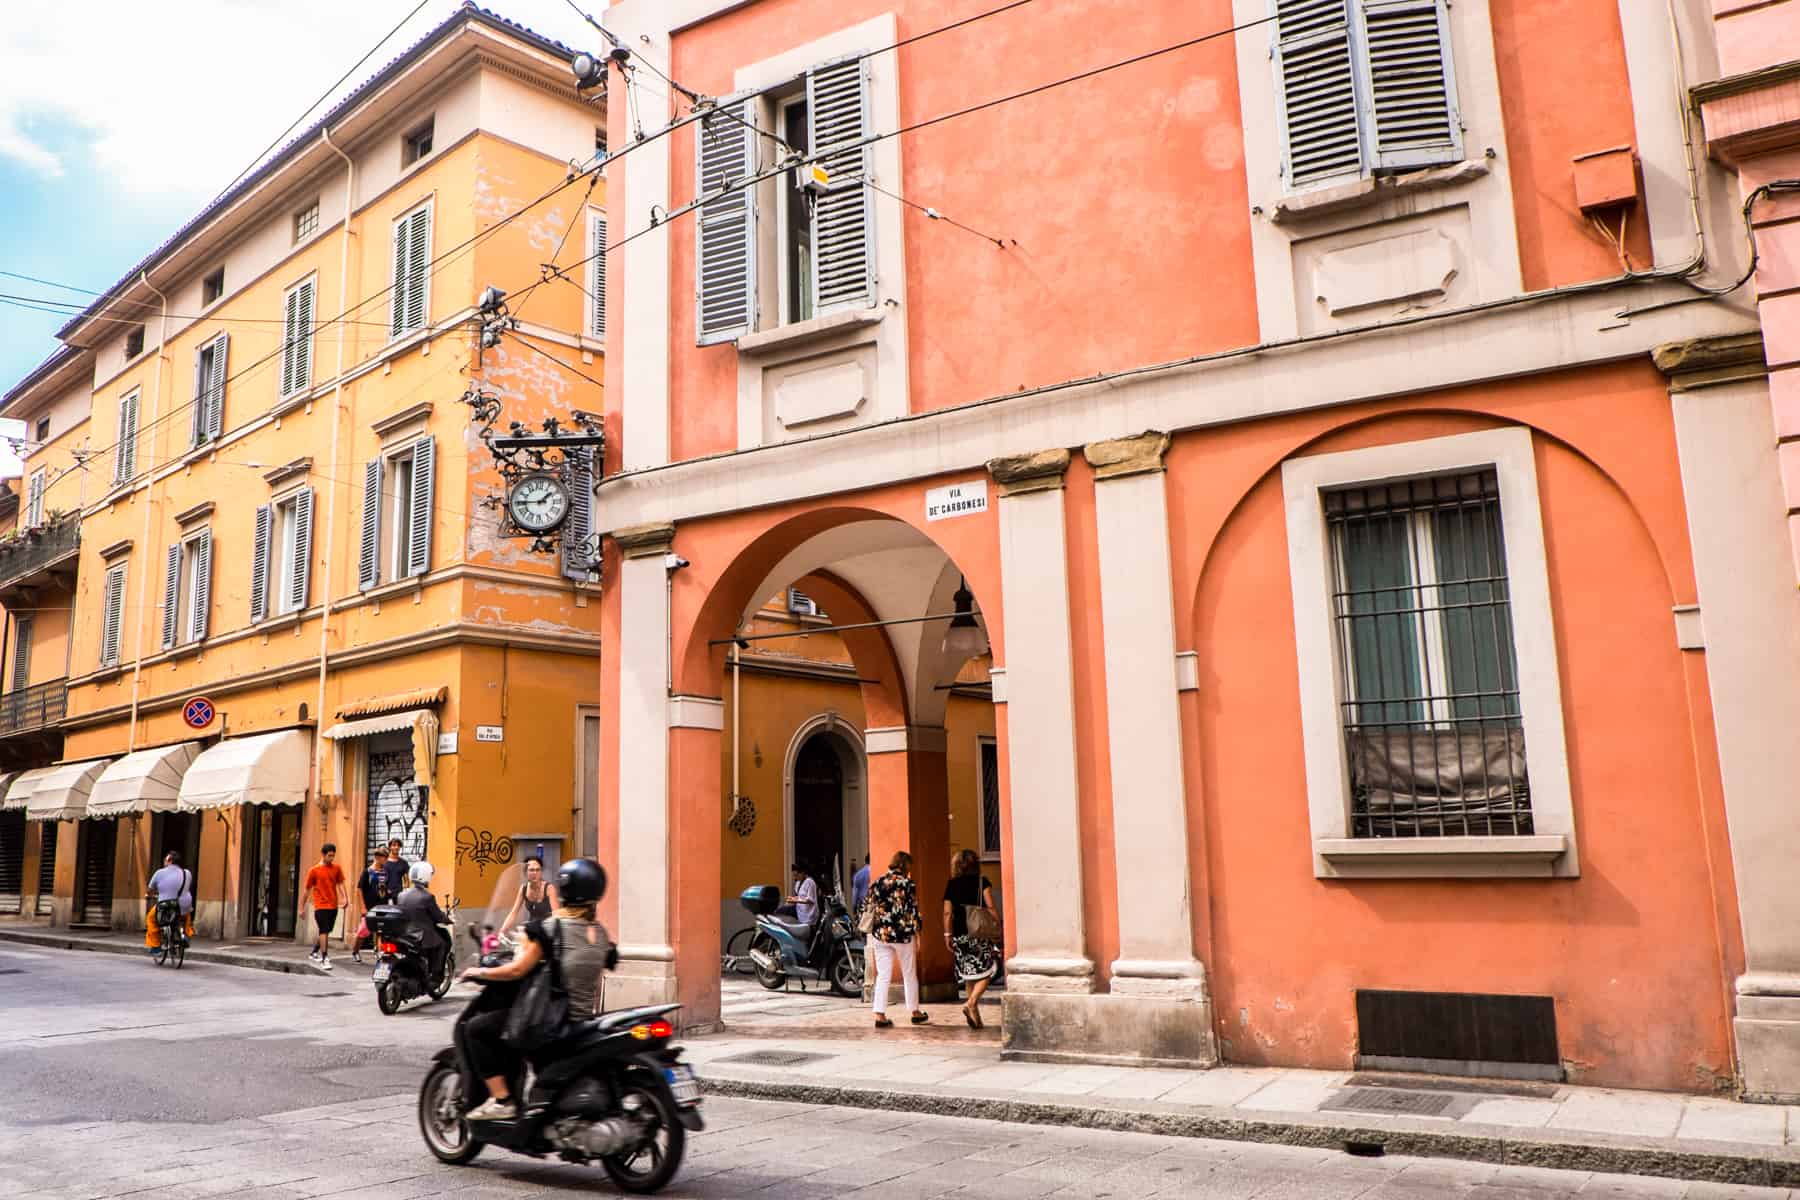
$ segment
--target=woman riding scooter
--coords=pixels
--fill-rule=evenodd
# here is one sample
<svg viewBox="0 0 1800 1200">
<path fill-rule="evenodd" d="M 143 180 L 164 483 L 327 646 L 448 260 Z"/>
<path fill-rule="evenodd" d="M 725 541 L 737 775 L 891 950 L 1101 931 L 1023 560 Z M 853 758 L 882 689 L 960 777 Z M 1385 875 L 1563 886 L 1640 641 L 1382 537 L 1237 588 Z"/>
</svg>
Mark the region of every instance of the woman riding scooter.
<svg viewBox="0 0 1800 1200">
<path fill-rule="evenodd" d="M 557 873 L 556 890 L 560 903 L 552 917 L 525 925 L 526 941 L 518 956 L 501 966 L 467 970 L 462 979 L 490 983 L 523 979 L 549 955 L 553 955 L 567 991 L 569 1021 L 588 1020 L 597 1014 L 602 971 L 615 966 L 619 955 L 604 927 L 596 920 L 595 909 L 607 886 L 606 871 L 593 859 L 579 858 L 562 863 Z M 503 1039 L 508 1010 L 497 1002 L 494 1008 L 470 1019 L 465 1029 L 469 1061 L 488 1088 L 489 1098 L 466 1115 L 469 1120 L 512 1120 L 518 1113 L 508 1080 L 520 1057 Z M 489 993 L 509 1004 L 515 989 L 489 989 Z"/>
</svg>

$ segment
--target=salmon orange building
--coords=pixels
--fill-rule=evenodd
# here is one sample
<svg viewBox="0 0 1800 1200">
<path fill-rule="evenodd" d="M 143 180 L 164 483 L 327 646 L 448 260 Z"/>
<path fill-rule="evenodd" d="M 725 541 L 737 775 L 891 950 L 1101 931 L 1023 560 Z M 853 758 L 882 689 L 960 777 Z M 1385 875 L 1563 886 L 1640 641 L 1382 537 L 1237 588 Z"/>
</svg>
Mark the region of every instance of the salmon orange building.
<svg viewBox="0 0 1800 1200">
<path fill-rule="evenodd" d="M 601 18 L 630 54 L 679 86 L 640 94 L 642 121 L 674 129 L 620 159 L 608 175 L 606 463 L 594 517 L 604 536 L 599 766 L 600 856 L 621 866 L 608 911 L 625 954 L 615 1000 L 679 999 L 696 1026 L 716 1020 L 737 804 L 729 771 L 733 666 L 785 588 L 822 600 L 853 668 L 860 704 L 840 712 L 863 763 L 871 854 L 917 856 L 927 981 L 947 979 L 936 902 L 959 831 L 949 798 L 962 773 L 950 700 L 981 665 L 990 684 L 1007 966 L 1003 1053 L 1022 1058 L 1411 1068 L 1781 1098 L 1800 1097 L 1800 948 L 1789 876 L 1800 846 L 1790 798 L 1800 771 L 1800 610 L 1770 410 L 1778 326 L 1759 320 L 1740 192 L 1686 91 L 1732 99 L 1733 22 L 1791 31 L 1794 4 L 1389 0 L 1221 0 L 1133 7 L 894 0 L 620 0 Z M 946 636 L 963 590 L 986 644 Z M 1791 37 L 1741 36 L 1792 64 Z M 1753 224 L 1800 202 L 1762 193 Z M 615 102 L 612 141 L 632 132 Z"/>
</svg>

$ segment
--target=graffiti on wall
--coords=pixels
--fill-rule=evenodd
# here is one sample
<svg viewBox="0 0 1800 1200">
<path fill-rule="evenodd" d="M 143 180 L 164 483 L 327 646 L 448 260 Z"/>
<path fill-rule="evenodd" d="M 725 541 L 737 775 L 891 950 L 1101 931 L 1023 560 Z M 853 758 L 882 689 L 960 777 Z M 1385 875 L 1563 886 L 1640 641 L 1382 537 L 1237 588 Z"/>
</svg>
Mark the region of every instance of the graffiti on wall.
<svg viewBox="0 0 1800 1200">
<path fill-rule="evenodd" d="M 466 825 L 458 828 L 456 840 L 456 862 L 461 863 L 467 861 L 476 865 L 479 874 L 485 874 L 485 867 L 491 863 L 504 865 L 512 861 L 515 851 L 513 840 L 504 836 L 497 837 L 489 830 L 480 830 Z"/>
<path fill-rule="evenodd" d="M 392 750 L 371 745 L 368 766 L 370 782 L 367 835 L 369 852 L 397 838 L 402 844 L 402 854 L 410 861 L 424 861 L 427 851 L 428 801 L 414 779 L 414 760 L 409 740 L 403 740 Z"/>
</svg>

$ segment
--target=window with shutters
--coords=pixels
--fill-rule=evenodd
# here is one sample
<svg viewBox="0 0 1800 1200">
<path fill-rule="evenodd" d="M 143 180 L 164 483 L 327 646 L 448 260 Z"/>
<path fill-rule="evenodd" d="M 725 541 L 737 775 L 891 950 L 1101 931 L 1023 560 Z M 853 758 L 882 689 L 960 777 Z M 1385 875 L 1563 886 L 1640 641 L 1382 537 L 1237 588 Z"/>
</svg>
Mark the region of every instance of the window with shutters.
<svg viewBox="0 0 1800 1200">
<path fill-rule="evenodd" d="M 194 391 L 191 410 L 191 445 L 195 447 L 218 439 L 222 434 L 223 403 L 228 360 L 229 334 L 221 334 L 200 348 L 196 356 Z"/>
<path fill-rule="evenodd" d="M 285 292 L 283 314 L 284 330 L 278 387 L 280 397 L 284 399 L 302 394 L 310 389 L 314 333 L 316 326 L 316 277 L 308 277 Z"/>
<path fill-rule="evenodd" d="M 254 624 L 271 615 L 280 616 L 305 610 L 309 601 L 310 571 L 313 543 L 314 491 L 305 487 L 256 510 L 251 577 L 251 619 Z"/>
<path fill-rule="evenodd" d="M 121 484 L 136 476 L 138 440 L 138 427 L 140 392 L 134 389 L 119 400 L 116 428 L 116 444 L 114 450 L 113 484 Z"/>
<path fill-rule="evenodd" d="M 44 501 L 47 484 L 47 472 L 45 468 L 40 468 L 32 473 L 28 485 L 28 492 L 26 508 L 26 528 L 34 528 L 44 524 Z"/>
<path fill-rule="evenodd" d="M 100 651 L 99 660 L 102 667 L 119 665 L 121 655 L 123 610 L 125 595 L 127 564 L 120 563 L 109 568 L 104 576 Z"/>
<path fill-rule="evenodd" d="M 1277 19 L 1273 49 L 1284 177 L 1290 188 L 1461 161 L 1462 136 L 1452 60 L 1448 0 L 1272 0 Z"/>
<path fill-rule="evenodd" d="M 703 120 L 696 136 L 697 174 L 702 202 L 696 227 L 698 255 L 698 339 L 701 345 L 732 340 L 748 332 L 876 303 L 875 228 L 870 147 L 864 143 L 872 131 L 869 69 L 865 59 L 848 58 L 815 66 L 785 87 L 760 89 L 754 97 L 721 103 L 721 111 Z M 816 166 L 795 166 L 776 175 L 772 212 L 759 213 L 758 175 L 814 153 L 823 153 Z M 761 302 L 756 267 L 765 254 L 779 266 L 769 305 Z"/>
<path fill-rule="evenodd" d="M 161 634 L 162 649 L 203 641 L 208 636 L 211 597 L 212 559 L 212 537 L 210 529 L 204 528 L 188 534 L 168 547 L 166 556 Z"/>
<path fill-rule="evenodd" d="M 428 322 L 429 280 L 432 206 L 428 203 L 410 212 L 395 222 L 393 230 L 393 265 L 391 290 L 390 337 L 395 338 L 424 327 Z"/>
<path fill-rule="evenodd" d="M 358 574 L 358 588 L 366 591 L 386 580 L 392 581 L 425 575 L 430 569 L 435 488 L 435 441 L 426 436 L 365 464 Z"/>
<path fill-rule="evenodd" d="M 594 338 L 604 338 L 606 331 L 605 309 L 607 225 L 605 213 L 597 209 L 589 209 L 587 214 L 588 226 L 587 250 L 589 259 L 587 289 L 587 333 Z"/>
<path fill-rule="evenodd" d="M 14 640 L 9 691 L 20 691 L 29 685 L 31 650 L 33 637 L 34 617 L 20 615 L 15 618 Z"/>
</svg>

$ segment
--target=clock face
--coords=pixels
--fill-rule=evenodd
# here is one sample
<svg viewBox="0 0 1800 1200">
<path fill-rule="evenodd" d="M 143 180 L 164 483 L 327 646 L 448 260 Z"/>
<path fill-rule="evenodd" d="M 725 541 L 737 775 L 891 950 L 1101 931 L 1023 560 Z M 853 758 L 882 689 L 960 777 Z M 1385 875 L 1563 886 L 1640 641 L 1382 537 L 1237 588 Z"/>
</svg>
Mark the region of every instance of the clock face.
<svg viewBox="0 0 1800 1200">
<path fill-rule="evenodd" d="M 547 532 L 559 526 L 567 516 L 569 505 L 568 493 L 559 481 L 549 475 L 528 475 L 513 486 L 507 500 L 509 513 L 517 525 L 533 533 Z"/>
</svg>

